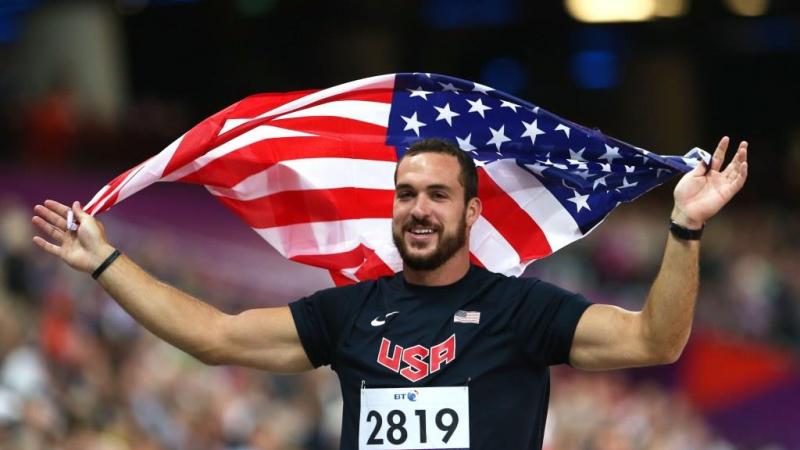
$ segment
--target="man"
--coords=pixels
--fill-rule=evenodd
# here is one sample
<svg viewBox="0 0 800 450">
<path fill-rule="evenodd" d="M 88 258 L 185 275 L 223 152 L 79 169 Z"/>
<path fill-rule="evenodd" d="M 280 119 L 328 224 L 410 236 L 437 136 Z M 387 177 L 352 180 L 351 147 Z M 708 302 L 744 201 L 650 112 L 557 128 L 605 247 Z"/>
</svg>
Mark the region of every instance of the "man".
<svg viewBox="0 0 800 450">
<path fill-rule="evenodd" d="M 674 191 L 675 203 L 661 267 L 641 312 L 634 312 L 607 305 L 590 305 L 584 298 L 538 280 L 509 278 L 470 265 L 468 244 L 470 229 L 481 214 L 475 163 L 463 152 L 443 140 L 420 140 L 401 158 L 396 169 L 392 232 L 405 266 L 400 274 L 346 287 L 323 290 L 286 307 L 255 309 L 230 316 L 154 278 L 108 244 L 102 225 L 74 203 L 71 209 L 81 224 L 76 232 L 67 230 L 68 207 L 51 200 L 36 206 L 33 221 L 55 244 L 37 236 L 33 242 L 79 271 L 89 272 L 139 322 L 158 336 L 209 364 L 237 364 L 281 373 L 305 371 L 329 363 L 340 378 L 344 400 L 341 448 L 348 449 L 409 448 L 540 449 L 549 395 L 549 365 L 567 363 L 581 369 L 598 370 L 668 363 L 677 360 L 689 336 L 698 285 L 699 236 L 705 223 L 742 188 L 747 175 L 747 143 L 742 142 L 732 161 L 721 171 L 729 140 L 725 136 L 718 145 L 709 168 L 701 164 L 681 179 Z"/>
</svg>

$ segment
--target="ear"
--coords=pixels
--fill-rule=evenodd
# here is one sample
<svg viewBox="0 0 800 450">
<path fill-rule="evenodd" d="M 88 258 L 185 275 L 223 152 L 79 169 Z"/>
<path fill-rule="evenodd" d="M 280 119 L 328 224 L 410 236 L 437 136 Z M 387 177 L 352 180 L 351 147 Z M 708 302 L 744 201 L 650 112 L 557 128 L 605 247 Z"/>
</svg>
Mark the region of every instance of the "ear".
<svg viewBox="0 0 800 450">
<path fill-rule="evenodd" d="M 482 202 L 478 197 L 474 197 L 468 201 L 466 208 L 466 223 L 468 227 L 471 227 L 477 220 L 481 214 L 482 210 Z"/>
</svg>

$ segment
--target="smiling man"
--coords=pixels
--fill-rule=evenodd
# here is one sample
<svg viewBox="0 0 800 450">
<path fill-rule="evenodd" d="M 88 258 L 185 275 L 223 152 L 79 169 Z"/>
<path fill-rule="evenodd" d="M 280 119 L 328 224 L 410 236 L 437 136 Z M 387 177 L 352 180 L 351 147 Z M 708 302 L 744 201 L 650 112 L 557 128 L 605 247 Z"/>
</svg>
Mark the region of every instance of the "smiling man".
<svg viewBox="0 0 800 450">
<path fill-rule="evenodd" d="M 729 139 L 720 140 L 709 168 L 702 165 L 683 177 L 674 191 L 675 202 L 662 264 L 641 311 L 630 311 L 606 305 L 592 305 L 581 296 L 532 278 L 509 278 L 469 264 L 469 232 L 481 213 L 474 161 L 447 141 L 425 140 L 414 144 L 397 164 L 392 235 L 404 262 L 404 270 L 396 275 L 354 285 L 320 291 L 285 307 L 250 310 L 230 316 L 193 297 L 155 279 L 109 244 L 101 225 L 74 203 L 71 208 L 81 223 L 76 231 L 66 230 L 68 207 L 52 200 L 36 206 L 33 222 L 56 243 L 35 236 L 34 243 L 78 270 L 89 273 L 140 323 L 162 338 L 209 364 L 238 364 L 281 373 L 302 371 L 329 364 L 339 377 L 344 401 L 341 445 L 342 449 L 541 449 L 549 394 L 549 365 L 567 363 L 589 371 L 668 363 L 677 360 L 689 336 L 698 285 L 699 238 L 704 224 L 742 188 L 747 175 L 747 144 L 743 142 L 725 170 L 721 170 Z"/>
</svg>

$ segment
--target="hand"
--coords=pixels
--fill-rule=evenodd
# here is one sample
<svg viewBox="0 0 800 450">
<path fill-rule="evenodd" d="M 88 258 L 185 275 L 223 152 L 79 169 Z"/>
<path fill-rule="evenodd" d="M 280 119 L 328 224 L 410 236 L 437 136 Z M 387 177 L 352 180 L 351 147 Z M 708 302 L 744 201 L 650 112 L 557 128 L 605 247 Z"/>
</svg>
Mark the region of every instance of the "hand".
<svg viewBox="0 0 800 450">
<path fill-rule="evenodd" d="M 712 157 L 710 168 L 701 162 L 696 168 L 682 177 L 674 191 L 675 206 L 671 218 L 680 225 L 690 229 L 699 229 L 727 203 L 744 185 L 748 173 L 747 154 L 747 142 L 742 141 L 732 160 L 722 172 L 721 170 L 729 142 L 729 137 L 722 137 Z"/>
<path fill-rule="evenodd" d="M 74 216 L 79 224 L 77 231 L 67 230 L 67 216 L 69 207 L 53 200 L 46 200 L 43 205 L 35 205 L 34 210 L 36 215 L 32 219 L 32 223 L 53 240 L 55 244 L 50 242 L 39 236 L 33 237 L 33 242 L 38 246 L 49 253 L 59 257 L 70 266 L 79 271 L 88 272 L 94 271 L 113 251 L 106 239 L 103 225 L 97 220 L 82 210 L 80 205 L 77 201 L 73 203 L 72 208 Z"/>
</svg>

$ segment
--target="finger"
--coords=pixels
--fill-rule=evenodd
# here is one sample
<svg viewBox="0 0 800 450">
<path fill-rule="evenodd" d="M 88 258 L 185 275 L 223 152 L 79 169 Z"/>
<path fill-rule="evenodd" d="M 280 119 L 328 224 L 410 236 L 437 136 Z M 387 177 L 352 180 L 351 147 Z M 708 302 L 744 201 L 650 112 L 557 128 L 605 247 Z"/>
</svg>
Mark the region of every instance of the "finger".
<svg viewBox="0 0 800 450">
<path fill-rule="evenodd" d="M 747 159 L 747 152 L 748 144 L 746 141 L 742 141 L 740 144 L 736 154 L 726 168 L 723 173 L 726 174 L 738 172 L 740 170 L 743 163 L 746 163 Z"/>
<path fill-rule="evenodd" d="M 78 201 L 74 201 L 72 205 L 72 210 L 74 213 L 76 218 L 81 222 L 85 219 L 90 217 L 89 214 L 84 211 Z"/>
<path fill-rule="evenodd" d="M 66 218 L 69 208 L 69 207 L 56 201 L 48 199 L 44 202 L 44 206 L 52 210 L 63 217 Z"/>
<path fill-rule="evenodd" d="M 53 255 L 60 257 L 60 247 L 47 241 L 39 236 L 34 236 L 33 241 L 34 243 L 45 251 Z"/>
<path fill-rule="evenodd" d="M 728 146 L 729 142 L 729 138 L 725 135 L 720 141 L 712 157 L 711 164 L 711 170 L 719 171 L 725 158 L 725 156 Z"/>
<path fill-rule="evenodd" d="M 48 235 L 59 243 L 63 243 L 64 239 L 64 232 L 46 221 L 40 217 L 36 216 L 38 217 L 33 217 L 32 222 L 43 232 Z"/>
<path fill-rule="evenodd" d="M 59 214 L 55 211 L 47 207 L 40 205 L 36 205 L 34 208 L 34 212 L 41 218 L 50 224 L 62 230 L 66 230 L 66 220 Z"/>
</svg>

